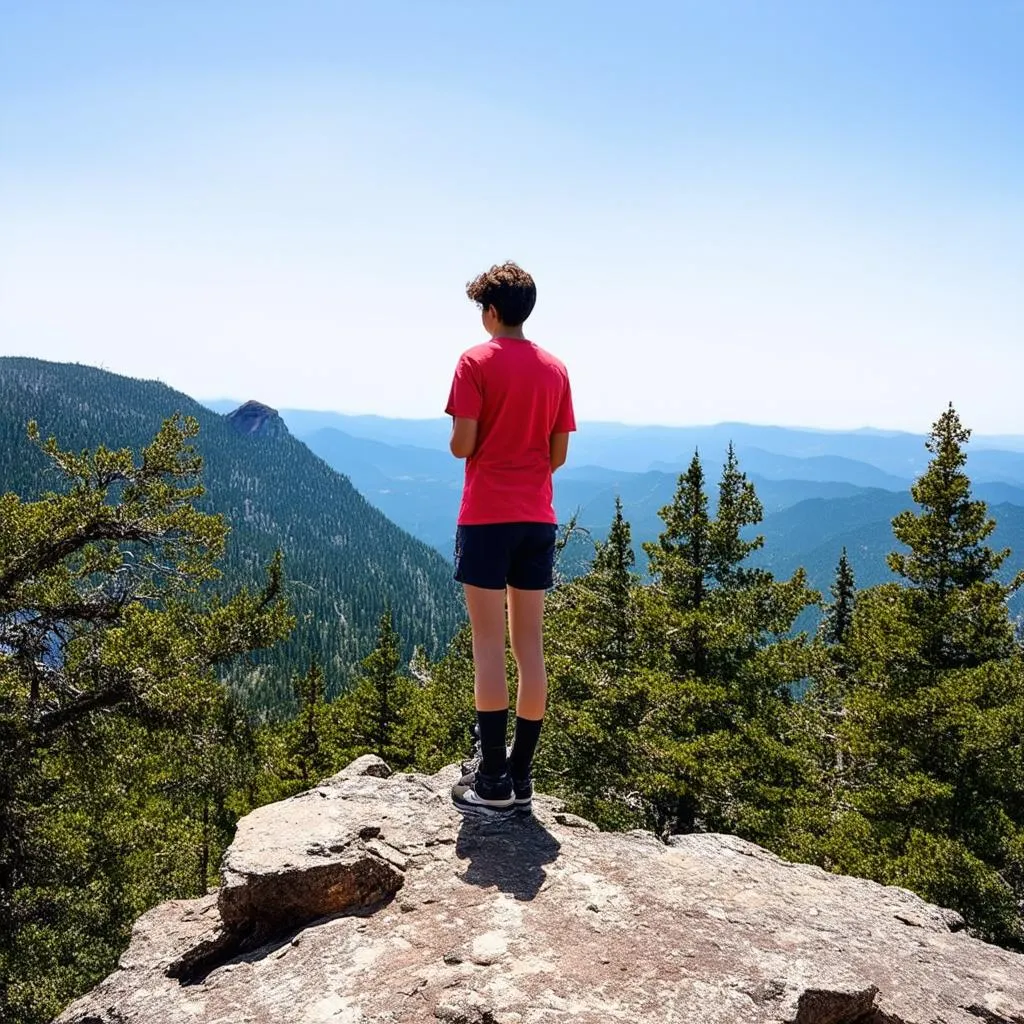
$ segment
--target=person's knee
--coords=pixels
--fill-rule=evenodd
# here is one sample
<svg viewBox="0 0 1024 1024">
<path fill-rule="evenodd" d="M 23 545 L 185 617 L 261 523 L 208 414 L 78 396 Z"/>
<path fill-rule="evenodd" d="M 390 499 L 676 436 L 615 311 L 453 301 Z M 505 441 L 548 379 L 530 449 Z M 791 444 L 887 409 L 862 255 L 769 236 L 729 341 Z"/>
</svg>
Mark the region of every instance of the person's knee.
<svg viewBox="0 0 1024 1024">
<path fill-rule="evenodd" d="M 511 639 L 512 652 L 517 664 L 543 664 L 544 657 L 542 636 L 539 632 L 536 636 L 525 637 L 513 635 Z"/>
</svg>

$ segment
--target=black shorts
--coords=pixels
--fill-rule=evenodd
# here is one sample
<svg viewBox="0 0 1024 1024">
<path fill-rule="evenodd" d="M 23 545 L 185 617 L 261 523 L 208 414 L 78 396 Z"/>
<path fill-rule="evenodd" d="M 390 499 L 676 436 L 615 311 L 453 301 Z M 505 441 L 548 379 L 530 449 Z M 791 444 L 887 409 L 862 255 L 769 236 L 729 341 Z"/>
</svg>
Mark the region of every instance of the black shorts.
<svg viewBox="0 0 1024 1024">
<path fill-rule="evenodd" d="M 461 583 L 486 589 L 502 590 L 507 586 L 524 590 L 545 590 L 552 587 L 556 531 L 555 524 L 531 522 L 458 526 L 455 547 L 455 579 Z"/>
</svg>

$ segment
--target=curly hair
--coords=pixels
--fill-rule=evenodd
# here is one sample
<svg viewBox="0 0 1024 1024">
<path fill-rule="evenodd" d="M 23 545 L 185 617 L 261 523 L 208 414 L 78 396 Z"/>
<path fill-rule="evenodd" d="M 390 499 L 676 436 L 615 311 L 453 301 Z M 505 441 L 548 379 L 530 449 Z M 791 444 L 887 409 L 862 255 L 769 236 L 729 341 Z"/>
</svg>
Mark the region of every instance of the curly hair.
<svg viewBox="0 0 1024 1024">
<path fill-rule="evenodd" d="M 492 267 L 467 284 L 466 292 L 468 297 L 485 309 L 493 305 L 500 321 L 507 326 L 516 327 L 522 324 L 532 312 L 536 301 L 536 287 L 532 276 L 512 261 Z"/>
</svg>

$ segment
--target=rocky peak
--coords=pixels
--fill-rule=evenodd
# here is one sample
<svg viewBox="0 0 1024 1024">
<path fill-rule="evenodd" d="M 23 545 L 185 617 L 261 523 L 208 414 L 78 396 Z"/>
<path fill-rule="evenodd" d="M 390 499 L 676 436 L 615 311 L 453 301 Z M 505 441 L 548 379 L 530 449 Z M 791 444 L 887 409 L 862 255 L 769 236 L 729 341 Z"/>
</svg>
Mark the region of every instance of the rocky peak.
<svg viewBox="0 0 1024 1024">
<path fill-rule="evenodd" d="M 1024 957 L 972 939 L 957 914 L 931 906 L 910 893 L 788 862 L 735 837 L 707 834 L 678 837 L 667 847 L 647 833 L 605 834 L 548 798 L 535 798 L 536 816 L 495 822 L 462 820 L 446 798 L 455 768 L 430 776 L 390 773 L 381 760 L 367 756 L 308 792 L 255 811 L 242 820 L 221 867 L 221 887 L 203 898 L 162 904 L 140 918 L 117 971 L 59 1017 L 59 1024 L 212 1024 L 222 1022 L 331 1024 L 441 1022 L 449 1024 L 517 1024 L 673 1022 L 680 1024 L 1004 1024 L 1024 1023 Z"/>
<path fill-rule="evenodd" d="M 288 431 L 283 420 L 275 409 L 256 401 L 249 400 L 225 417 L 239 433 L 262 437 L 278 437 L 286 435 Z"/>
</svg>

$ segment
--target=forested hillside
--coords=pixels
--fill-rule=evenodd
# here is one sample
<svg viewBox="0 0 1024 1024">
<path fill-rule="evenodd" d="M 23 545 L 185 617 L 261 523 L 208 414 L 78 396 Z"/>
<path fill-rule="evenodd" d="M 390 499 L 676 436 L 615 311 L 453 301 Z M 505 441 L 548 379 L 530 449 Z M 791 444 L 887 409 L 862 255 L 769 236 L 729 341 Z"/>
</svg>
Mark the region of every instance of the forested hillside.
<svg viewBox="0 0 1024 1024">
<path fill-rule="evenodd" d="M 0 358 L 0 490 L 31 497 L 57 484 L 41 454 L 26 438 L 26 423 L 35 419 L 43 436 L 55 435 L 64 448 L 142 446 L 153 437 L 163 420 L 176 412 L 195 417 L 201 428 L 195 443 L 203 460 L 201 509 L 223 513 L 231 527 L 223 569 L 225 587 L 257 581 L 279 547 L 283 551 L 286 586 L 298 624 L 290 640 L 231 668 L 232 680 L 255 706 L 276 708 L 293 702 L 289 672 L 315 658 L 324 667 L 329 693 L 336 693 L 351 679 L 354 666 L 370 651 L 377 623 L 387 603 L 410 654 L 415 644 L 439 654 L 457 628 L 463 614 L 449 564 L 433 549 L 408 535 L 360 496 L 351 484 L 281 428 L 280 436 L 241 435 L 224 417 L 158 382 L 136 380 L 93 368 L 21 358 Z"/>
</svg>

